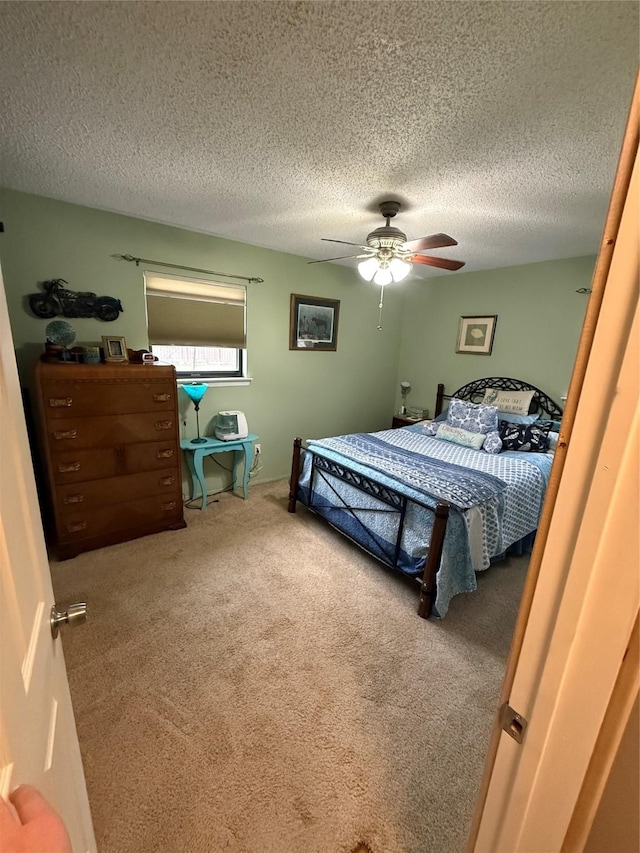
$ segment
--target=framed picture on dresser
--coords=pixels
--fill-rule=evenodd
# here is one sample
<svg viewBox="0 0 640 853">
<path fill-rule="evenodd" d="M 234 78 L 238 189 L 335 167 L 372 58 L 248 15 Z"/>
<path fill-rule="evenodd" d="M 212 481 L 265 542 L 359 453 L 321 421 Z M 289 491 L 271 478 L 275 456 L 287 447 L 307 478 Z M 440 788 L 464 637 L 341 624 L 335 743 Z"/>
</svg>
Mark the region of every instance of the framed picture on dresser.
<svg viewBox="0 0 640 853">
<path fill-rule="evenodd" d="M 127 363 L 128 361 L 126 342 L 124 337 L 108 336 L 102 336 L 102 340 L 104 353 L 104 360 L 108 363 Z"/>
</svg>

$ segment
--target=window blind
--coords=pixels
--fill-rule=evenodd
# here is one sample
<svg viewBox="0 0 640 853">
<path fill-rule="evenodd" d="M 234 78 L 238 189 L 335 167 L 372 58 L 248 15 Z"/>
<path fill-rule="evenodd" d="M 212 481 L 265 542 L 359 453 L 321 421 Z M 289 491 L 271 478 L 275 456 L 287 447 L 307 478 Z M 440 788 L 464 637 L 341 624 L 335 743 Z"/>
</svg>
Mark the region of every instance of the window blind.
<svg viewBox="0 0 640 853">
<path fill-rule="evenodd" d="M 186 279 L 145 272 L 145 287 L 149 341 L 151 345 L 215 346 L 246 349 L 246 287 Z"/>
</svg>

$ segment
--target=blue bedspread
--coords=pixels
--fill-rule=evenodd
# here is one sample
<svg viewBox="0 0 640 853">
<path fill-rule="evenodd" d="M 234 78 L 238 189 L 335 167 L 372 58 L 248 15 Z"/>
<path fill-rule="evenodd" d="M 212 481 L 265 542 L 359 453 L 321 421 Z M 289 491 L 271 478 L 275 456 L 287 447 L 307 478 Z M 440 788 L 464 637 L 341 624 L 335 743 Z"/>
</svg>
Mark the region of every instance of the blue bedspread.
<svg viewBox="0 0 640 853">
<path fill-rule="evenodd" d="M 454 594 L 476 589 L 475 572 L 487 568 L 491 560 L 536 529 L 552 461 L 552 455 L 509 452 L 492 455 L 425 436 L 418 426 L 369 434 L 357 434 L 309 441 L 308 446 L 313 452 L 338 462 L 385 485 L 410 498 L 402 538 L 398 566 L 404 573 L 418 575 L 423 569 L 434 516 L 425 506 L 433 507 L 439 498 L 452 504 L 438 577 L 434 615 L 444 616 Z M 332 477 L 316 477 L 314 481 L 314 508 L 373 554 L 388 561 L 393 557 L 399 516 L 381 511 L 376 499 Z M 299 483 L 299 494 L 302 502 L 310 503 L 311 454 L 306 453 Z M 356 519 L 340 506 L 345 505 L 363 508 Z"/>
</svg>

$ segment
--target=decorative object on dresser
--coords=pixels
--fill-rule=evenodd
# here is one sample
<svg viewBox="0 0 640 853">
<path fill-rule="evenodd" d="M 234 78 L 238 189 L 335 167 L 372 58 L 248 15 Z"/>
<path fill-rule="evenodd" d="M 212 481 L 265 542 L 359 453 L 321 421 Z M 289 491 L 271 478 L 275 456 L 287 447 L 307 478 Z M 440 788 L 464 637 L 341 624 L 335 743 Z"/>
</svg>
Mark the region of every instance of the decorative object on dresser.
<svg viewBox="0 0 640 853">
<path fill-rule="evenodd" d="M 47 324 L 45 331 L 45 353 L 41 356 L 41 360 L 46 361 L 53 361 L 74 362 L 79 360 L 71 352 L 69 348 L 74 342 L 76 338 L 76 332 L 70 324 L 63 320 L 54 320 Z"/>
<path fill-rule="evenodd" d="M 36 367 L 36 395 L 38 400 L 41 446 L 48 477 L 48 489 L 53 520 L 53 547 L 59 559 L 68 559 L 82 552 L 157 532 L 183 528 L 182 480 L 179 447 L 176 375 L 173 366 L 52 364 L 41 362 Z"/>
<path fill-rule="evenodd" d="M 100 352 L 100 348 L 97 346 L 83 346 L 82 349 L 82 362 L 85 364 L 99 364 L 101 360 Z"/>
<path fill-rule="evenodd" d="M 129 361 L 125 338 L 121 336 L 102 336 L 105 363 L 125 363 Z"/>
</svg>

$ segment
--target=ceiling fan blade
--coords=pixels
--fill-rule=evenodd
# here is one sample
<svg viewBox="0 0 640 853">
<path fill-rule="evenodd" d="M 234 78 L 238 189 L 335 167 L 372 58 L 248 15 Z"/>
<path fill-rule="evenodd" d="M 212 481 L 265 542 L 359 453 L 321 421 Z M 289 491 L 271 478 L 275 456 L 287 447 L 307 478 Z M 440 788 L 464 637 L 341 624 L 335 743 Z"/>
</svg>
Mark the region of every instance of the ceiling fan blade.
<svg viewBox="0 0 640 853">
<path fill-rule="evenodd" d="M 344 259 L 356 257 L 361 257 L 358 255 L 351 255 L 347 256 L 342 256 L 334 258 L 330 258 L 318 260 L 309 261 L 308 264 L 314 264 Z"/>
<path fill-rule="evenodd" d="M 354 246 L 365 249 L 369 247 L 359 244 L 348 241 L 345 241 L 328 238 L 321 238 L 321 240 L 331 242 L 341 243 L 342 244 Z"/>
<path fill-rule="evenodd" d="M 417 254 L 407 258 L 410 262 L 414 262 L 453 271 L 457 270 L 464 266 L 465 262 Z"/>
<path fill-rule="evenodd" d="M 457 245 L 457 241 L 447 235 L 442 233 L 432 235 L 406 242 L 403 247 L 413 251 L 420 252 L 426 249 L 430 249 L 439 248 Z"/>
</svg>

